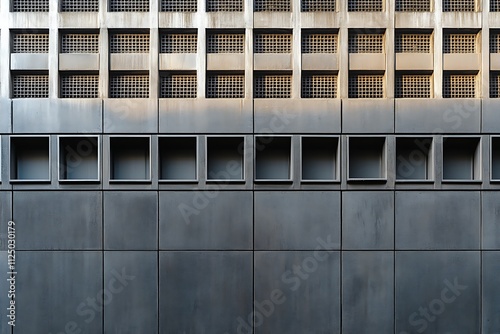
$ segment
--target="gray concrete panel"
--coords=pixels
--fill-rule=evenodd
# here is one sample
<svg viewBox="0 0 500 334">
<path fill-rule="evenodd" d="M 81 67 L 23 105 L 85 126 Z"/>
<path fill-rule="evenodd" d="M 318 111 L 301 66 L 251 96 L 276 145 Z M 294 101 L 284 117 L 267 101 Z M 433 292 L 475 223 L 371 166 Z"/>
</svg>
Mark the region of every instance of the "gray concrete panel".
<svg viewBox="0 0 500 334">
<path fill-rule="evenodd" d="M 0 191 L 0 251 L 7 250 L 7 245 L 8 241 L 7 236 L 8 229 L 7 224 L 12 218 L 12 193 L 5 191 Z"/>
<path fill-rule="evenodd" d="M 354 192 L 343 192 L 342 203 L 342 249 L 394 249 L 394 196 L 393 192 L 373 191 L 369 192 L 359 191 Z"/>
<path fill-rule="evenodd" d="M 1 261 L 0 262 L 0 292 L 2 293 L 2 297 L 0 300 L 0 315 L 2 320 L 0 323 L 0 332 L 6 334 L 10 333 L 11 326 L 9 324 L 10 320 L 7 316 L 11 311 L 6 309 L 10 306 L 9 289 L 10 283 L 6 280 L 12 276 L 6 273 L 9 273 L 7 258 L 8 254 L 7 251 L 3 251 L 4 248 L 2 243 L 0 254 Z M 6 233 L 7 229 L 7 224 L 2 221 L 1 225 L 0 233 Z M 0 234 L 0 242 L 6 242 L 6 237 L 2 234 Z"/>
<path fill-rule="evenodd" d="M 482 195 L 482 243 L 483 241 L 482 248 L 485 249 L 500 249 L 500 193 L 496 192 L 483 192 Z"/>
<path fill-rule="evenodd" d="M 168 191 L 160 192 L 160 249 L 251 249 L 253 237 L 252 226 L 252 208 L 253 204 L 252 193 L 247 191 L 180 191 L 172 192 Z"/>
<path fill-rule="evenodd" d="M 323 251 L 263 252 L 255 252 L 255 334 L 274 333 L 305 334 L 303 333 L 328 334 L 340 333 L 340 261 L 338 252 L 327 252 Z"/>
<path fill-rule="evenodd" d="M 159 54 L 159 70 L 190 70 L 195 71 L 197 63 L 197 58 L 196 54 Z"/>
<path fill-rule="evenodd" d="M 92 191 L 53 191 L 49 192 L 39 191 L 22 192 L 14 192 L 14 210 L 13 217 L 17 227 L 17 248 L 23 250 L 54 249 L 101 249 L 102 224 L 102 196 L 100 192 Z"/>
<path fill-rule="evenodd" d="M 109 64 L 110 66 L 110 70 L 124 71 L 133 70 L 140 70 L 144 71 L 149 69 L 149 64 L 150 56 L 148 53 L 144 54 L 136 54 L 119 53 L 115 54 L 110 54 L 110 60 Z"/>
<path fill-rule="evenodd" d="M 270 99 L 255 99 L 254 103 L 255 117 L 255 133 L 264 134 L 289 133 L 339 133 L 341 130 L 341 116 L 340 112 L 341 108 L 340 100 L 336 99 L 314 99 L 314 107 L 309 99 L 280 99 L 276 100 Z"/>
<path fill-rule="evenodd" d="M 318 238 L 327 239 L 332 243 L 330 249 L 340 249 L 340 193 L 336 191 L 313 191 L 291 192 L 276 191 L 264 192 L 258 191 L 254 195 L 255 249 L 264 250 L 294 250 L 315 249 L 318 245 Z"/>
<path fill-rule="evenodd" d="M 9 99 L 0 99 L 0 133 L 9 133 L 11 130 L 11 100 Z"/>
<path fill-rule="evenodd" d="M 319 70 L 338 71 L 339 62 L 337 54 L 317 53 L 304 53 L 301 57 L 302 70 Z"/>
<path fill-rule="evenodd" d="M 384 71 L 386 67 L 386 55 L 382 53 L 375 53 L 371 54 L 365 53 L 353 53 L 349 55 L 349 70 L 358 70 L 362 71 L 371 70 L 375 70 Z"/>
<path fill-rule="evenodd" d="M 158 196 L 156 191 L 130 191 L 126 192 L 122 191 L 109 191 L 104 193 L 104 247 L 108 250 L 152 250 L 157 249 L 158 207 Z"/>
<path fill-rule="evenodd" d="M 500 333 L 500 286 L 498 283 L 498 278 L 500 275 L 500 252 L 483 252 L 482 257 L 482 327 L 482 334 L 495 334 Z"/>
<path fill-rule="evenodd" d="M 158 102 L 154 99 L 104 99 L 104 130 L 108 133 L 148 133 L 157 132 L 158 116 Z"/>
<path fill-rule="evenodd" d="M 159 115 L 161 133 L 252 133 L 253 122 L 252 100 L 248 99 L 159 99 L 160 111 Z"/>
<path fill-rule="evenodd" d="M 394 132 L 394 99 L 344 99 L 342 102 L 342 133 L 390 133 Z"/>
<path fill-rule="evenodd" d="M 481 121 L 480 117 L 481 99 L 396 99 L 395 122 L 396 132 L 405 133 L 431 133 L 435 134 L 448 133 L 471 133 L 480 131 Z"/>
<path fill-rule="evenodd" d="M 445 252 L 396 252 L 396 333 L 424 333 L 459 334 L 480 333 L 480 252 Z"/>
<path fill-rule="evenodd" d="M 215 53 L 211 54 L 207 54 L 207 70 L 211 71 L 212 70 L 222 70 L 241 71 L 245 71 L 245 54 L 232 53 L 222 54 L 218 54 Z"/>
<path fill-rule="evenodd" d="M 18 133 L 93 133 L 102 131 L 102 101 L 99 99 L 63 99 L 59 100 L 51 99 L 17 99 L 13 101 L 13 132 Z"/>
<path fill-rule="evenodd" d="M 394 333 L 394 257 L 393 252 L 343 252 L 342 259 L 342 332 L 345 334 L 354 333 L 358 334 L 389 333 Z"/>
<path fill-rule="evenodd" d="M 45 53 L 12 53 L 11 56 L 11 65 L 10 63 L 11 70 L 48 70 L 49 66 L 49 55 Z"/>
<path fill-rule="evenodd" d="M 397 191 L 395 197 L 395 221 L 396 249 L 479 249 L 480 245 L 480 192 L 466 191 L 459 192 L 453 191 L 431 192 L 425 191 Z"/>
<path fill-rule="evenodd" d="M 498 117 L 498 113 L 500 109 L 500 103 L 499 99 L 482 99 L 482 132 L 487 133 L 498 133 L 500 128 L 500 117 Z"/>
<path fill-rule="evenodd" d="M 100 61 L 99 54 L 59 54 L 59 70 L 64 71 L 72 71 L 76 70 L 87 71 L 99 71 Z"/>
<path fill-rule="evenodd" d="M 135 252 L 131 251 L 123 252 L 106 251 L 104 258 L 104 281 L 105 287 L 111 292 L 109 302 L 104 308 L 104 333 L 134 334 L 141 333 L 157 333 L 158 329 L 158 283 L 157 252 Z M 117 278 L 121 277 L 125 277 L 123 281 Z"/>
<path fill-rule="evenodd" d="M 51 252 L 18 252 L 16 265 L 18 273 L 16 281 L 16 295 L 17 303 L 15 332 L 26 334 L 55 333 L 65 333 L 82 331 L 80 333 L 102 333 L 102 319 L 103 303 L 108 300 L 103 292 L 102 279 L 102 256 L 100 252 Z"/>
<path fill-rule="evenodd" d="M 236 333 L 240 317 L 246 320 L 252 311 L 252 252 L 160 252 L 160 328 L 159 333 L 195 333 L 200 334 L 223 333 Z"/>
</svg>

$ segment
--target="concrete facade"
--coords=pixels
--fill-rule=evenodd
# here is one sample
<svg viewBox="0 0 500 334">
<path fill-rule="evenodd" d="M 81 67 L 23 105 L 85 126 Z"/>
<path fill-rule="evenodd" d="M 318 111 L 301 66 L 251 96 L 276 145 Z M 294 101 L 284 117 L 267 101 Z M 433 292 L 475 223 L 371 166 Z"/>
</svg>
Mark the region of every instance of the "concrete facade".
<svg viewBox="0 0 500 334">
<path fill-rule="evenodd" d="M 500 291 L 498 284 L 500 249 L 500 7 L 494 0 L 472 1 L 473 11 L 448 11 L 455 1 L 417 1 L 414 5 L 423 11 L 403 11 L 408 1 L 213 0 L 86 1 L 0 0 L 0 294 L 1 334 L 61 333 L 253 333 L 371 333 L 500 334 Z M 7 221 L 16 222 L 17 327 L 7 326 Z"/>
</svg>

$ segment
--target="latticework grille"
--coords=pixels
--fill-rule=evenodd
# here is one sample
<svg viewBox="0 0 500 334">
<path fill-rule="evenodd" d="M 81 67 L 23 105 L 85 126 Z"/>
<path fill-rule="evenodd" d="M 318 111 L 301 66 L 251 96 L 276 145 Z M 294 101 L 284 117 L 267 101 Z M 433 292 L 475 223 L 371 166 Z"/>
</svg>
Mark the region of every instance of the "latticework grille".
<svg viewBox="0 0 500 334">
<path fill-rule="evenodd" d="M 38 33 L 34 34 L 26 33 L 16 33 L 13 35 L 12 46 L 12 53 L 48 53 L 49 49 L 49 33 Z"/>
<path fill-rule="evenodd" d="M 111 75 L 110 80 L 109 94 L 111 98 L 149 98 L 149 75 L 133 75 L 127 74 L 125 75 Z"/>
<path fill-rule="evenodd" d="M 304 12 L 332 12 L 336 10 L 336 1 L 334 0 L 302 0 L 301 3 L 301 11 Z"/>
<path fill-rule="evenodd" d="M 443 11 L 446 12 L 472 12 L 476 10 L 476 5 L 474 0 L 443 0 Z"/>
<path fill-rule="evenodd" d="M 254 79 L 254 98 L 291 98 L 291 87 L 292 75 L 267 74 L 263 74 L 261 75 L 256 75 Z"/>
<path fill-rule="evenodd" d="M 498 31 L 490 31 L 490 53 L 500 53 L 500 32 Z"/>
<path fill-rule="evenodd" d="M 84 75 L 62 75 L 60 79 L 60 98 L 98 98 L 99 77 L 98 75 L 86 74 Z"/>
<path fill-rule="evenodd" d="M 383 53 L 384 47 L 384 39 L 382 33 L 377 33 L 375 34 L 349 34 L 349 41 L 348 45 L 349 53 Z"/>
<path fill-rule="evenodd" d="M 109 5 L 109 10 L 112 12 L 149 12 L 149 0 L 110 0 Z"/>
<path fill-rule="evenodd" d="M 291 11 L 291 1 L 289 0 L 254 0 L 254 11 L 257 12 L 287 12 Z"/>
<path fill-rule="evenodd" d="M 490 0 L 490 12 L 496 12 L 500 11 L 500 1 L 498 0 Z"/>
<path fill-rule="evenodd" d="M 197 98 L 197 78 L 196 74 L 169 74 L 167 75 L 162 75 L 160 83 L 160 98 Z"/>
<path fill-rule="evenodd" d="M 242 12 L 244 7 L 243 2 L 243 0 L 207 0 L 207 12 Z"/>
<path fill-rule="evenodd" d="M 302 53 L 337 53 L 338 39 L 338 34 L 302 34 Z"/>
<path fill-rule="evenodd" d="M 214 74 L 208 76 L 207 81 L 207 98 L 244 98 L 245 92 L 245 78 L 243 74 Z"/>
<path fill-rule="evenodd" d="M 196 12 L 197 10 L 197 0 L 161 0 L 161 11 L 166 12 Z"/>
<path fill-rule="evenodd" d="M 110 53 L 148 53 L 149 49 L 150 41 L 149 34 L 142 34 L 128 33 L 126 34 L 114 34 L 110 36 Z"/>
<path fill-rule="evenodd" d="M 302 74 L 302 98 L 337 98 L 337 75 L 331 74 Z"/>
<path fill-rule="evenodd" d="M 409 11 L 410 12 L 430 12 L 431 10 L 431 4 L 430 0 L 396 0 L 395 6 L 395 10 L 398 11 L 405 12 Z"/>
<path fill-rule="evenodd" d="M 500 96 L 500 72 L 491 72 L 490 75 L 490 88 L 489 86 L 490 92 L 490 98 L 499 98 Z"/>
<path fill-rule="evenodd" d="M 48 98 L 49 92 L 49 79 L 48 74 L 14 74 L 12 77 L 12 98 Z"/>
<path fill-rule="evenodd" d="M 431 36 L 432 35 L 428 34 L 401 33 L 396 35 L 395 46 L 395 53 L 431 53 Z"/>
<path fill-rule="evenodd" d="M 477 46 L 477 34 L 445 34 L 443 44 L 443 53 L 478 53 Z"/>
<path fill-rule="evenodd" d="M 383 11 L 383 1 L 381 0 L 348 0 L 348 11 L 353 12 L 370 12 Z"/>
<path fill-rule="evenodd" d="M 49 0 L 12 0 L 12 11 L 15 12 L 48 12 L 49 10 Z"/>
<path fill-rule="evenodd" d="M 443 97 L 448 98 L 476 98 L 476 90 L 477 82 L 475 74 L 446 74 L 445 72 L 443 80 Z"/>
<path fill-rule="evenodd" d="M 396 98 L 431 98 L 431 75 L 421 74 L 397 74 L 396 77 L 396 81 L 395 94 Z"/>
<path fill-rule="evenodd" d="M 175 34 L 162 34 L 160 42 L 160 53 L 197 53 L 197 33 L 177 33 Z"/>
<path fill-rule="evenodd" d="M 222 33 L 220 34 L 211 34 L 207 36 L 207 53 L 244 53 L 245 37 L 244 33 Z"/>
<path fill-rule="evenodd" d="M 97 0 L 61 0 L 61 11 L 64 12 L 98 12 L 99 8 L 99 1 Z"/>
<path fill-rule="evenodd" d="M 63 34 L 61 38 L 61 53 L 99 53 L 99 34 Z"/>
<path fill-rule="evenodd" d="M 349 98 L 383 98 L 384 92 L 384 76 L 381 74 L 355 74 L 351 73 L 349 77 L 348 92 Z"/>
<path fill-rule="evenodd" d="M 291 53 L 292 38 L 292 34 L 279 34 L 265 33 L 263 34 L 255 34 L 254 43 L 254 53 Z"/>
</svg>

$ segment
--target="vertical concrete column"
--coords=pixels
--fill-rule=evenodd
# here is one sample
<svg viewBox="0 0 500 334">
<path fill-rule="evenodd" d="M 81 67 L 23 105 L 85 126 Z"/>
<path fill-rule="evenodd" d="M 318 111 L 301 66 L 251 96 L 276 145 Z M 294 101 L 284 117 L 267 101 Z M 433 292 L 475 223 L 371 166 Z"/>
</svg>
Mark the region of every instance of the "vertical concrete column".
<svg viewBox="0 0 500 334">
<path fill-rule="evenodd" d="M 198 31 L 197 68 L 198 90 L 198 98 L 205 98 L 206 76 L 206 29 L 207 25 L 206 22 L 207 18 L 206 11 L 206 0 L 198 0 L 198 11 L 196 14 L 196 19 Z"/>
<path fill-rule="evenodd" d="M 301 31 L 300 0 L 292 0 L 292 63 L 292 87 L 291 98 L 300 98 L 301 96 Z"/>
<path fill-rule="evenodd" d="M 10 98 L 10 60 L 8 64 L 6 61 L 10 59 L 10 32 L 9 25 L 10 19 L 9 15 L 10 5 L 10 0 L 1 0 L 0 5 L 1 5 L 0 24 L 0 56 L 4 61 L 2 66 L 0 66 L 0 98 Z"/>
<path fill-rule="evenodd" d="M 489 16 L 490 0 L 483 0 L 482 5 L 482 20 L 482 28 L 480 34 L 480 41 L 479 39 L 481 54 L 481 71 L 478 84 L 480 88 L 480 91 L 478 97 L 485 98 L 489 98 L 489 91 L 490 69 L 490 60 L 489 39 L 490 33 Z"/>
<path fill-rule="evenodd" d="M 106 17 L 107 16 L 108 0 L 99 1 L 99 51 L 100 57 L 99 78 L 99 95 L 100 98 L 108 98 L 109 82 L 109 50 L 108 33 Z"/>
<path fill-rule="evenodd" d="M 49 79 L 49 98 L 53 98 L 53 99 L 58 97 L 59 82 L 58 64 L 59 46 L 58 39 L 59 41 L 58 29 L 59 1 L 49 1 L 49 53 L 48 57 Z"/>
<path fill-rule="evenodd" d="M 253 72 L 254 68 L 253 63 L 253 47 L 253 0 L 244 0 L 244 9 L 245 31 L 245 92 L 245 98 L 252 100 L 252 111 L 253 109 Z"/>
<path fill-rule="evenodd" d="M 434 34 L 434 46 L 433 50 L 434 54 L 434 70 L 433 74 L 434 82 L 434 98 L 442 98 L 442 94 L 443 68 L 443 38 L 442 19 L 441 21 L 442 13 L 442 1 L 433 1 L 435 21 Z"/>
<path fill-rule="evenodd" d="M 150 63 L 149 76 L 150 80 L 149 87 L 149 98 L 157 100 L 158 99 L 159 83 L 159 14 L 158 10 L 159 6 L 159 0 L 150 0 Z"/>
<path fill-rule="evenodd" d="M 338 78 L 339 82 L 338 93 L 338 97 L 343 99 L 348 98 L 348 86 L 349 64 L 348 41 L 348 28 L 344 26 L 339 29 L 338 43 L 339 69 Z"/>
<path fill-rule="evenodd" d="M 386 58 L 386 75 L 385 96 L 388 98 L 394 98 L 395 96 L 394 92 L 395 84 L 395 58 L 394 51 L 395 29 L 395 2 L 392 0 L 386 0 L 385 4 L 386 14 L 388 17 L 385 35 L 385 41 L 384 46 Z"/>
</svg>

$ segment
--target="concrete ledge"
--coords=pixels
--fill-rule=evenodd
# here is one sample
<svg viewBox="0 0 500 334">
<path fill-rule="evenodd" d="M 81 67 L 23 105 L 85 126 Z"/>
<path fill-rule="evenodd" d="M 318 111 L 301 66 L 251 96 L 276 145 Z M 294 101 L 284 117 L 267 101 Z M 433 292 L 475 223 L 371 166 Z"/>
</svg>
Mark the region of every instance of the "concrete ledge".
<svg viewBox="0 0 500 334">
<path fill-rule="evenodd" d="M 292 23 L 292 12 L 253 12 L 254 24 L 254 28 L 292 28 L 293 24 Z"/>
<path fill-rule="evenodd" d="M 344 99 L 342 102 L 342 133 L 390 133 L 394 132 L 394 99 Z"/>
<path fill-rule="evenodd" d="M 102 115 L 101 111 L 102 103 L 100 99 L 14 99 L 12 102 L 13 116 L 13 133 L 93 133 L 102 132 Z"/>
<path fill-rule="evenodd" d="M 435 26 L 435 13 L 431 12 L 395 12 L 395 28 L 419 28 L 417 29 L 428 28 L 433 29 Z"/>
<path fill-rule="evenodd" d="M 62 12 L 58 14 L 58 27 L 63 28 L 97 28 L 99 25 L 99 12 Z"/>
<path fill-rule="evenodd" d="M 32 29 L 35 27 L 38 29 L 45 28 L 49 28 L 49 12 L 8 12 L 9 20 L 8 27 L 11 29 Z M 5 12 L 9 10 L 9 4 L 6 4 L 8 8 L 4 8 Z"/>
<path fill-rule="evenodd" d="M 100 66 L 99 54 L 59 54 L 59 70 L 63 71 L 78 70 L 83 70 L 98 71 Z"/>
<path fill-rule="evenodd" d="M 338 29 L 340 25 L 340 16 L 338 12 L 300 12 L 300 20 L 302 28 L 322 28 L 320 29 L 329 28 L 334 28 Z"/>
<path fill-rule="evenodd" d="M 395 121 L 396 125 L 396 132 L 405 133 L 433 133 L 437 134 L 446 133 L 476 133 L 480 132 L 481 115 L 481 99 L 396 99 L 396 117 Z"/>
<path fill-rule="evenodd" d="M 352 28 L 356 29 L 360 28 L 363 30 L 369 28 L 379 28 L 384 29 L 387 27 L 387 23 L 391 20 L 386 7 L 385 11 L 379 12 L 348 12 L 344 13 L 343 25 L 348 28 Z"/>
<path fill-rule="evenodd" d="M 207 54 L 207 70 L 234 70 L 245 71 L 245 54 L 243 53 L 241 54 Z"/>
<path fill-rule="evenodd" d="M 468 70 L 481 70 L 481 54 L 443 54 L 443 70 L 447 71 L 448 70 L 455 70 L 459 71 Z"/>
<path fill-rule="evenodd" d="M 150 28 L 150 12 L 109 12 L 109 10 L 106 14 L 106 21 L 108 28 L 128 28 L 132 27 L 137 28 Z"/>
<path fill-rule="evenodd" d="M 380 70 L 382 71 L 386 69 L 385 58 L 385 54 L 366 54 L 360 53 L 358 54 L 349 54 L 349 70 Z"/>
<path fill-rule="evenodd" d="M 197 54 L 159 54 L 159 70 L 196 70 L 197 66 Z"/>
<path fill-rule="evenodd" d="M 396 70 L 425 70 L 432 71 L 434 67 L 433 60 L 433 53 L 396 53 Z"/>
<path fill-rule="evenodd" d="M 148 53 L 142 53 L 140 54 L 110 54 L 110 70 L 149 70 L 149 66 L 150 54 Z"/>
<path fill-rule="evenodd" d="M 500 70 L 500 53 L 490 53 L 490 70 L 496 70 L 496 71 Z"/>
<path fill-rule="evenodd" d="M 48 70 L 48 58 L 49 54 L 47 53 L 33 54 L 29 53 L 11 53 L 11 70 Z"/>
<path fill-rule="evenodd" d="M 254 70 L 292 70 L 293 65 L 292 60 L 292 54 L 275 54 L 264 53 L 260 54 L 254 54 Z"/>
<path fill-rule="evenodd" d="M 157 132 L 158 116 L 158 105 L 156 99 L 104 99 L 104 131 L 110 133 L 153 133 Z"/>
<path fill-rule="evenodd" d="M 463 27 L 480 29 L 482 26 L 482 12 L 444 12 L 441 14 L 442 24 L 442 28 L 456 28 L 459 22 L 458 26 Z M 499 23 L 495 23 L 494 26 L 495 26 Z M 484 10 L 487 11 L 487 9 Z"/>
<path fill-rule="evenodd" d="M 338 70 L 338 54 L 321 54 L 315 53 L 313 54 L 302 54 L 302 70 Z"/>
<path fill-rule="evenodd" d="M 206 15 L 207 21 L 207 28 L 245 28 L 246 25 L 244 12 L 207 12 L 207 17 Z"/>
<path fill-rule="evenodd" d="M 184 28 L 196 28 L 199 17 L 198 13 L 194 12 L 159 12 L 159 26 L 163 28 L 173 28 L 177 29 Z"/>
<path fill-rule="evenodd" d="M 255 133 L 340 133 L 341 129 L 341 103 L 340 99 L 254 99 L 254 111 Z"/>
<path fill-rule="evenodd" d="M 159 121 L 161 133 L 251 133 L 253 128 L 252 119 L 253 114 L 252 107 L 252 99 L 159 99 Z"/>
</svg>

